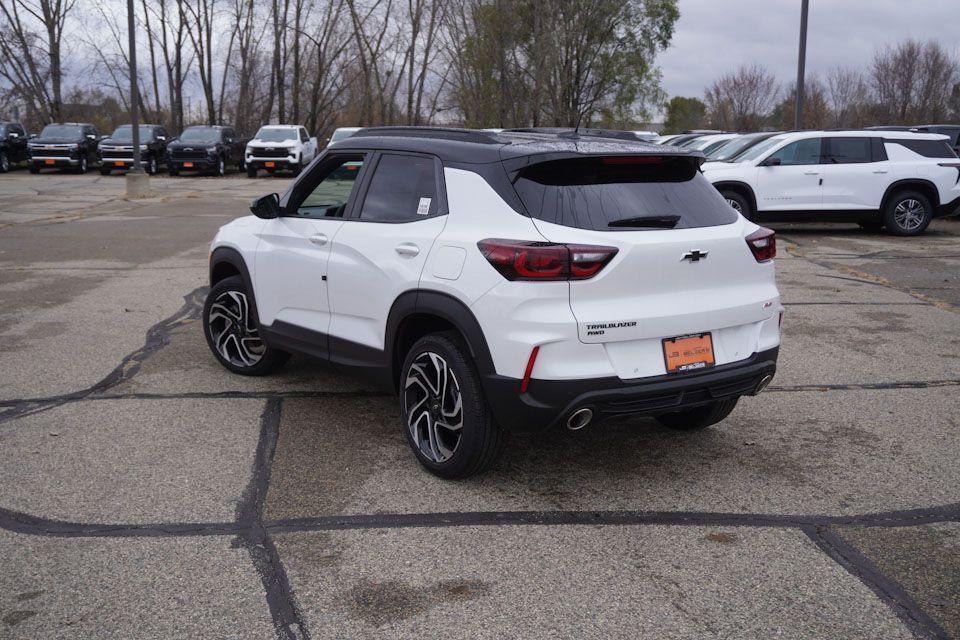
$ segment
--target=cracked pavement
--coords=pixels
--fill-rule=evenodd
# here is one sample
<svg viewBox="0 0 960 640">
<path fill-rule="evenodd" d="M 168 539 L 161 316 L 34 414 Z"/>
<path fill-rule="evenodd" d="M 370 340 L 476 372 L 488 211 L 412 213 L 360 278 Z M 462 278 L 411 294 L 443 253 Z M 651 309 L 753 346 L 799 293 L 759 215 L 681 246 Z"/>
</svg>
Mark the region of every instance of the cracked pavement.
<svg viewBox="0 0 960 640">
<path fill-rule="evenodd" d="M 207 351 L 197 314 L 205 292 L 207 244 L 218 225 L 244 213 L 251 197 L 286 187 L 286 179 L 153 178 L 154 198 L 123 200 L 123 178 L 13 172 L 0 178 L 0 540 L 0 638 L 324 638 L 550 638 L 960 638 L 960 439 L 957 434 L 960 405 L 960 220 L 939 220 L 919 238 L 895 238 L 844 225 L 774 225 L 782 241 L 777 274 L 787 311 L 777 379 L 763 395 L 744 399 L 726 422 L 699 434 L 673 433 L 646 419 L 627 418 L 586 429 L 514 439 L 499 465 L 482 477 L 462 482 L 442 481 L 420 470 L 401 436 L 394 401 L 316 362 L 296 357 L 275 377 L 245 379 L 222 370 Z"/>
</svg>

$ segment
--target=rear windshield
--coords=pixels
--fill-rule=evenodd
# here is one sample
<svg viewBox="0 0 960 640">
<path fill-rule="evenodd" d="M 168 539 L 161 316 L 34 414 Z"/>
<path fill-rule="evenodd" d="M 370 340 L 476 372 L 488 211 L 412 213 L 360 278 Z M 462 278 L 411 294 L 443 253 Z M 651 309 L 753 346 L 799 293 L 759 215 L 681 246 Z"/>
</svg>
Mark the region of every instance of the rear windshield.
<svg viewBox="0 0 960 640">
<path fill-rule="evenodd" d="M 676 157 L 614 156 L 543 162 L 524 169 L 515 182 L 516 191 L 531 216 L 544 221 L 569 227 L 602 231 L 629 231 L 670 228 L 693 228 L 728 224 L 737 220 L 737 215 L 698 169 L 693 159 Z"/>
</svg>

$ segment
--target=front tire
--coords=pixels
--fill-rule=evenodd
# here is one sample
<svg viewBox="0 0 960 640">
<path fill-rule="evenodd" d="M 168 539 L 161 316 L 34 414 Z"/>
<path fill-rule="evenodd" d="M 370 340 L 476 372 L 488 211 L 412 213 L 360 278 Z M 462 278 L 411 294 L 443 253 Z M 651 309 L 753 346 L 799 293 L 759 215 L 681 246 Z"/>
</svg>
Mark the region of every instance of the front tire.
<svg viewBox="0 0 960 640">
<path fill-rule="evenodd" d="M 32 163 L 29 166 L 29 172 L 32 174 L 39 174 L 40 170 L 40 169 L 39 165 Z"/>
<path fill-rule="evenodd" d="M 99 170 L 100 175 L 105 176 L 109 176 L 111 173 L 111 169 L 107 167 L 101 167 Z"/>
<path fill-rule="evenodd" d="M 257 176 L 257 171 L 256 167 L 253 166 L 248 164 L 246 167 L 246 173 L 248 178 L 256 178 Z"/>
<path fill-rule="evenodd" d="M 156 157 L 151 156 L 146 166 L 146 173 L 149 175 L 155 175 L 159 172 L 159 168 L 158 163 Z"/>
<path fill-rule="evenodd" d="M 933 209 L 929 200 L 924 194 L 914 191 L 902 191 L 892 196 L 885 205 L 883 218 L 885 229 L 892 234 L 900 236 L 914 236 L 920 234 L 926 229 L 933 217 Z"/>
<path fill-rule="evenodd" d="M 489 469 L 503 452 L 507 435 L 493 419 L 468 349 L 459 335 L 452 331 L 427 335 L 417 341 L 407 354 L 401 370 L 399 401 L 402 424 L 407 441 L 417 459 L 428 471 L 442 478 L 453 479 L 467 478 Z"/>
<path fill-rule="evenodd" d="M 731 191 L 721 191 L 722 196 L 732 208 L 748 220 L 752 220 L 752 211 L 749 202 L 739 193 Z"/>
<path fill-rule="evenodd" d="M 224 158 L 221 157 L 218 162 L 217 169 L 216 167 L 214 176 L 219 177 L 224 177 L 226 173 L 226 166 Z"/>
<path fill-rule="evenodd" d="M 260 337 L 260 327 L 253 298 L 247 291 L 242 278 L 237 275 L 222 280 L 212 287 L 205 300 L 203 312 L 203 327 L 208 346 L 221 365 L 233 372 L 241 375 L 256 376 L 267 375 L 282 366 L 289 358 L 290 354 L 267 346 Z"/>
<path fill-rule="evenodd" d="M 717 401 L 685 411 L 664 414 L 656 416 L 656 420 L 668 428 L 684 431 L 695 431 L 704 429 L 725 419 L 733 410 L 736 406 L 739 398 L 730 399 Z"/>
<path fill-rule="evenodd" d="M 0 152 L 0 173 L 7 173 L 10 169 L 10 163 L 9 158 L 6 152 Z"/>
<path fill-rule="evenodd" d="M 81 156 L 76 172 L 79 174 L 86 174 L 88 170 L 87 159 L 85 156 Z"/>
</svg>

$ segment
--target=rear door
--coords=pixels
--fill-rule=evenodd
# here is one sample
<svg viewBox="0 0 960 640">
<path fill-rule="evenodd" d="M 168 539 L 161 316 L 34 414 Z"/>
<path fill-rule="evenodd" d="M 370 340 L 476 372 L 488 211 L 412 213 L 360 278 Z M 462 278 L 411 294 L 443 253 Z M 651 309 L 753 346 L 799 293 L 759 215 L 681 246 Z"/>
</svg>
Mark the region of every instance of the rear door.
<svg viewBox="0 0 960 640">
<path fill-rule="evenodd" d="M 663 339 L 707 332 L 711 333 L 717 365 L 749 357 L 757 348 L 761 323 L 780 310 L 771 264 L 757 264 L 744 239 L 746 226 L 754 226 L 736 214 L 700 172 L 645 164 L 636 165 L 606 164 L 600 159 L 552 170 L 523 171 L 514 185 L 543 237 L 552 242 L 616 247 L 617 255 L 592 279 L 569 282 L 570 302 L 581 342 L 602 345 L 619 376 L 625 379 L 665 374 Z"/>
<path fill-rule="evenodd" d="M 822 208 L 827 211 L 846 210 L 878 210 L 886 188 L 891 183 L 890 166 L 880 138 L 846 136 L 842 137 L 826 137 L 824 147 L 824 161 L 820 168 L 822 179 Z"/>
<path fill-rule="evenodd" d="M 371 177 L 365 180 L 358 206 L 334 238 L 330 257 L 328 282 L 332 315 L 330 330 L 332 359 L 347 363 L 369 349 L 383 351 L 387 315 L 396 298 L 404 292 L 417 289 L 424 263 L 434 241 L 444 227 L 447 209 L 442 182 L 442 165 L 432 156 L 408 153 L 391 152 L 376 155 Z"/>
<path fill-rule="evenodd" d="M 780 165 L 758 166 L 757 183 L 757 202 L 759 211 L 778 211 L 817 210 L 821 208 L 822 202 L 821 173 L 822 138 L 806 138 L 789 143 L 768 155 L 765 160 L 776 158 L 780 160 Z"/>
</svg>

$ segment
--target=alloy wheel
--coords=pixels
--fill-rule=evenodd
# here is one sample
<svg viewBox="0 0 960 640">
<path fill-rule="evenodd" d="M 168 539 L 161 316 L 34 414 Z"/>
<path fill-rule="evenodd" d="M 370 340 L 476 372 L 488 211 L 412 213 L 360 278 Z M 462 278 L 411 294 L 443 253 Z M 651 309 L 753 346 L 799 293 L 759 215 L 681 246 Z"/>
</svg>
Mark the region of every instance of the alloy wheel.
<svg viewBox="0 0 960 640">
<path fill-rule="evenodd" d="M 219 162 L 218 169 L 218 175 L 220 176 L 224 176 L 225 174 L 225 164 L 223 159 L 221 158 Z"/>
<path fill-rule="evenodd" d="M 906 198 L 897 204 L 894 211 L 894 219 L 898 227 L 905 231 L 911 231 L 919 228 L 922 224 L 926 216 L 926 211 L 923 204 L 919 201 L 913 198 Z"/>
<path fill-rule="evenodd" d="M 425 352 L 418 355 L 411 364 L 406 374 L 403 395 L 403 405 L 410 436 L 422 454 L 429 460 L 435 463 L 447 462 L 459 448 L 462 435 L 463 413 L 461 392 L 455 375 L 444 358 L 433 352 Z"/>
<path fill-rule="evenodd" d="M 742 208 L 739 202 L 733 199 L 727 198 L 726 201 L 734 210 L 741 214 L 743 213 Z"/>
<path fill-rule="evenodd" d="M 259 335 L 258 327 L 252 317 L 247 296 L 240 291 L 230 290 L 220 294 L 211 305 L 208 320 L 209 329 L 213 343 L 221 357 L 237 367 L 250 367 L 256 365 L 264 355 L 265 347 Z"/>
</svg>

